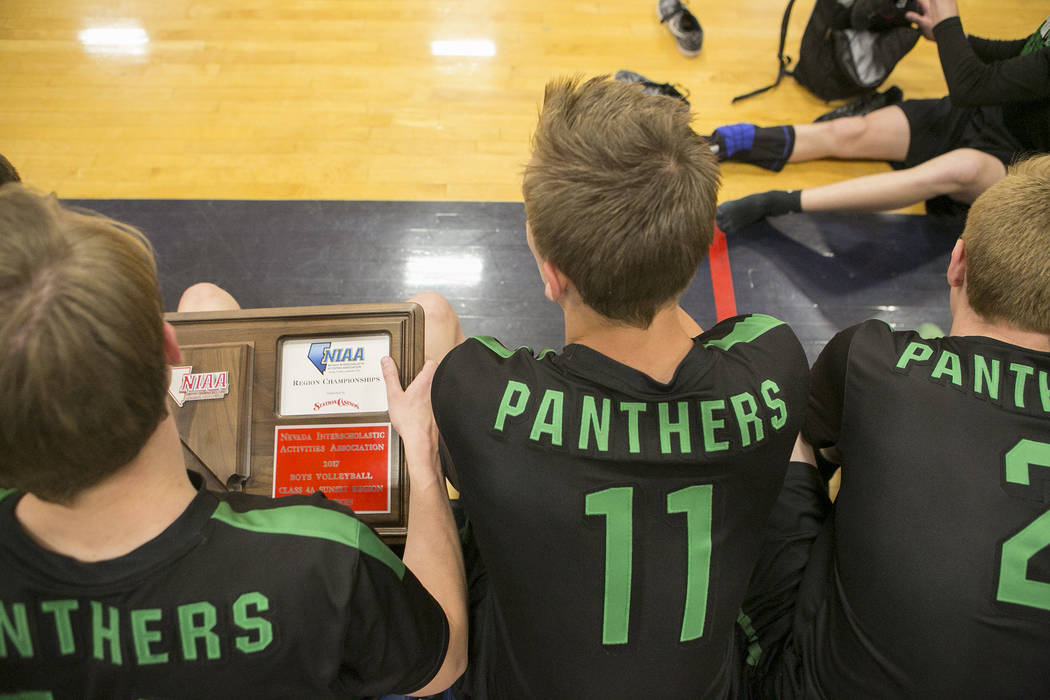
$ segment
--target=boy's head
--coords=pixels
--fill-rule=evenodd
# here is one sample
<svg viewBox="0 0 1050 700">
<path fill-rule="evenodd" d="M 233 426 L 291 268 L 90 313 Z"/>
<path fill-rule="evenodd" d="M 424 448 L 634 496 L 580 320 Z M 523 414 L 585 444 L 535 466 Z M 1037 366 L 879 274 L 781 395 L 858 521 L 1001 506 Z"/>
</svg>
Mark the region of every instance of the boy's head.
<svg viewBox="0 0 1050 700">
<path fill-rule="evenodd" d="M 559 79 L 548 83 L 533 143 L 533 156 L 525 171 L 523 189 L 526 212 L 537 254 L 563 272 L 573 283 L 585 304 L 611 320 L 645 329 L 658 310 L 676 301 L 690 281 L 712 242 L 719 174 L 717 163 L 706 142 L 690 128 L 690 115 L 677 98 L 644 95 L 639 85 L 615 82 L 599 77 L 581 83 L 576 79 Z"/>
<path fill-rule="evenodd" d="M 1018 163 L 1009 169 L 1006 177 L 986 190 L 971 206 L 963 236 L 966 264 L 966 296 L 972 309 L 988 321 L 1005 322 L 1024 330 L 1050 335 L 1050 155 L 1043 155 Z"/>
<path fill-rule="evenodd" d="M 15 183 L 0 187 L 0 463 L 0 487 L 18 488 L 50 502 L 69 503 L 83 490 L 113 474 L 135 457 L 166 414 L 165 396 L 168 379 L 160 292 L 151 247 L 140 231 L 101 216 L 67 210 L 54 197 L 37 194 Z"/>
</svg>

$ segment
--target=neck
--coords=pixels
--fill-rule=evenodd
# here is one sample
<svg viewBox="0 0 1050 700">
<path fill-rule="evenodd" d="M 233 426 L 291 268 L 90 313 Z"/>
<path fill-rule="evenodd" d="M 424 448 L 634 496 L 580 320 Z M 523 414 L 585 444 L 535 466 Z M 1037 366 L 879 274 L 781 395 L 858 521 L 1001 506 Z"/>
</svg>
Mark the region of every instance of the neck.
<svg viewBox="0 0 1050 700">
<path fill-rule="evenodd" d="M 644 329 L 615 323 L 581 303 L 563 305 L 566 328 L 566 343 L 576 343 L 585 345 L 620 363 L 642 372 L 656 380 L 665 383 L 672 379 L 680 363 L 693 347 L 692 338 L 683 326 L 677 304 L 670 305 L 659 311 L 648 328 Z"/>
<path fill-rule="evenodd" d="M 100 561 L 123 556 L 157 536 L 181 515 L 196 493 L 186 475 L 179 439 L 173 418 L 169 415 L 161 423 L 134 459 L 101 483 L 79 494 L 70 505 L 62 505 L 43 501 L 28 492 L 16 506 L 16 517 L 29 535 L 44 548 L 86 562 Z"/>
<path fill-rule="evenodd" d="M 975 312 L 967 305 L 961 305 L 955 310 L 950 335 L 955 336 L 981 336 L 991 338 L 1020 347 L 1043 352 L 1050 352 L 1050 335 L 1024 330 L 1002 322 L 987 321 Z"/>
</svg>

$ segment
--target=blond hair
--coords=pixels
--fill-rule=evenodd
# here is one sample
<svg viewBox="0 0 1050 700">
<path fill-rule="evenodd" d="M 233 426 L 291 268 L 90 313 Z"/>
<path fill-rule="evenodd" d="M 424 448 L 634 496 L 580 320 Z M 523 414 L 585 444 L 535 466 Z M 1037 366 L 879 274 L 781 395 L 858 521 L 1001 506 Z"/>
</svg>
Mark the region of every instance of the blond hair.
<svg viewBox="0 0 1050 700">
<path fill-rule="evenodd" d="M 559 79 L 548 82 L 533 142 L 533 158 L 524 171 L 523 191 L 526 213 L 538 253 L 570 278 L 586 304 L 609 319 L 645 329 L 657 311 L 677 299 L 693 277 L 712 240 L 719 175 L 718 165 L 706 142 L 691 128 L 689 112 L 681 101 L 670 97 L 645 95 L 638 85 L 609 81 L 603 76 L 580 83 L 580 79 Z"/>
<path fill-rule="evenodd" d="M 38 194 L 15 183 L 0 187 L 0 463 L 0 486 L 28 491 L 45 500 L 70 504 L 80 492 L 120 469 L 138 453 L 166 413 L 165 398 L 168 375 L 164 350 L 161 298 L 151 246 L 140 231 L 97 214 L 65 209 L 55 197 Z"/>
<path fill-rule="evenodd" d="M 966 258 L 966 291 L 970 306 L 986 320 L 1005 322 L 1028 331 L 1050 334 L 1050 155 L 1039 155 L 1010 167 L 1007 176 L 986 190 L 971 206 L 963 236 Z"/>
</svg>

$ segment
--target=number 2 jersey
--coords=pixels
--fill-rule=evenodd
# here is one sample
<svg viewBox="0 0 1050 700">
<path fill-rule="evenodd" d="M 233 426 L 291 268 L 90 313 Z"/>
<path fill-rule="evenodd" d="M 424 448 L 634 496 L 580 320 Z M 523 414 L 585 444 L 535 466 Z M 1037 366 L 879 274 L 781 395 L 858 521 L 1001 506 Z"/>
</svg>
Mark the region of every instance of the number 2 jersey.
<svg viewBox="0 0 1050 700">
<path fill-rule="evenodd" d="M 925 341 L 913 332 L 894 332 L 882 321 L 868 321 L 836 335 L 813 367 L 811 403 L 803 433 L 815 447 L 836 445 L 843 459 L 842 487 L 802 585 L 794 643 L 805 670 L 805 697 L 852 698 L 1050 698 L 1050 353 L 1032 351 L 984 337 L 947 337 Z"/>
<path fill-rule="evenodd" d="M 757 554 L 761 528 L 777 494 L 805 408 L 809 368 L 798 340 L 786 325 L 765 315 L 727 319 L 699 337 L 669 383 L 660 383 L 583 345 L 568 345 L 562 353 L 509 350 L 490 338 L 472 338 L 447 355 L 433 384 L 434 409 L 481 562 L 472 566 L 472 655 L 460 696 L 509 700 L 520 698 L 721 698 L 737 692 L 739 661 L 735 635 L 740 605 Z"/>
</svg>

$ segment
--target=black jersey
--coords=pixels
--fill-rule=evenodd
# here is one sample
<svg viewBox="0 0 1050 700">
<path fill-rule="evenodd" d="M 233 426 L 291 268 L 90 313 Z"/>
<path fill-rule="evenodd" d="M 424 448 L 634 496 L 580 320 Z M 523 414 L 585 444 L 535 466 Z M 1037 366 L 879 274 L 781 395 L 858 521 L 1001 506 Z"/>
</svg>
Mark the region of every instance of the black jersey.
<svg viewBox="0 0 1050 700">
<path fill-rule="evenodd" d="M 0 490 L 0 695 L 54 698 L 302 698 L 353 697 L 419 689 L 435 676 L 443 661 L 449 631 L 442 609 L 393 553 L 347 509 L 318 495 L 279 499 L 237 494 L 219 497 L 202 489 L 181 516 L 156 538 L 121 558 L 86 564 L 37 547 L 13 515 L 20 493 Z"/>
<path fill-rule="evenodd" d="M 832 518 L 815 551 L 827 546 L 828 558 L 806 574 L 799 603 L 802 619 L 795 632 L 810 697 L 845 698 L 1050 698 L 1050 356 L 983 337 L 948 337 L 925 341 L 913 332 L 894 332 L 881 321 L 869 321 L 836 335 L 813 367 L 811 403 L 803 434 L 816 446 L 837 445 L 843 460 L 842 484 Z"/>
<path fill-rule="evenodd" d="M 1002 120 L 1008 131 L 1029 151 L 1045 151 L 1050 148 L 1050 18 L 1043 22 L 1039 29 L 1028 38 L 1014 41 L 996 41 L 965 35 L 959 17 L 950 17 L 938 23 L 934 30 L 940 61 L 953 105 L 960 108 L 994 105 L 1002 107 Z"/>
<path fill-rule="evenodd" d="M 808 367 L 800 344 L 788 326 L 768 316 L 754 315 L 729 319 L 697 338 L 669 384 L 662 383 L 579 344 L 535 356 L 527 347 L 511 351 L 489 338 L 470 339 L 452 351 L 440 366 L 433 384 L 434 414 L 458 478 L 461 496 L 486 573 L 490 594 L 472 613 L 472 656 L 464 689 L 473 696 L 503 700 L 519 698 L 724 698 L 738 683 L 734 629 L 764 520 L 776 496 L 805 407 Z"/>
</svg>

